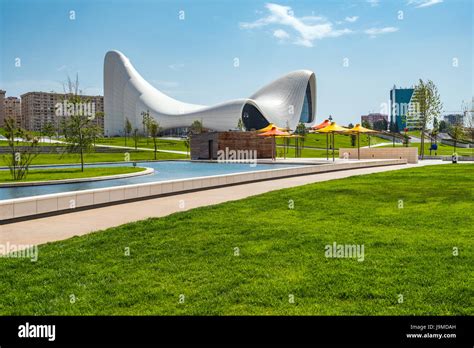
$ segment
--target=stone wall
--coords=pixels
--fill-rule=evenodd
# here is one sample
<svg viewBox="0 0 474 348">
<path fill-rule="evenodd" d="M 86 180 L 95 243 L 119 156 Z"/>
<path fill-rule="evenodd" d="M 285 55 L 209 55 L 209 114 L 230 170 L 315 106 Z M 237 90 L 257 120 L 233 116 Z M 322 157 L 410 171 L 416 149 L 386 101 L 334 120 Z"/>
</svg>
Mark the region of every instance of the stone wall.
<svg viewBox="0 0 474 348">
<path fill-rule="evenodd" d="M 360 159 L 406 159 L 408 163 L 418 163 L 418 147 L 378 147 L 376 148 L 360 148 Z M 344 158 L 346 153 L 349 159 L 358 159 L 358 148 L 339 148 L 339 157 Z"/>
</svg>

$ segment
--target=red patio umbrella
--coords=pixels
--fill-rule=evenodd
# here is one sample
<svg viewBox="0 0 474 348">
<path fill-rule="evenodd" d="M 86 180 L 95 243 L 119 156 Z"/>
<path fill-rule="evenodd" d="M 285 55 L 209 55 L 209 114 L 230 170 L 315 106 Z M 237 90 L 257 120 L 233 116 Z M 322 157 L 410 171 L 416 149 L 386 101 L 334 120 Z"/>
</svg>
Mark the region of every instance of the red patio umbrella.
<svg viewBox="0 0 474 348">
<path fill-rule="evenodd" d="M 326 119 L 321 123 L 310 128 L 313 130 L 317 130 L 323 128 L 324 128 L 330 125 L 332 123 L 327 119 Z"/>
</svg>

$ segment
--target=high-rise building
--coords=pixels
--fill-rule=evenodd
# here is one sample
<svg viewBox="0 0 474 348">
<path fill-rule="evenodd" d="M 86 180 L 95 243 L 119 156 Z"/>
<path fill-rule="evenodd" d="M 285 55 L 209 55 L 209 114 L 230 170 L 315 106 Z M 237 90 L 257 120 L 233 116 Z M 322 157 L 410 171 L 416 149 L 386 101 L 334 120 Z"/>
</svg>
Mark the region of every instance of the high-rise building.
<svg viewBox="0 0 474 348">
<path fill-rule="evenodd" d="M 50 123 L 59 126 L 62 117 L 66 116 L 70 109 L 71 105 L 68 104 L 66 94 L 39 92 L 29 92 L 21 95 L 21 111 L 23 123 L 23 127 L 31 131 L 40 131 L 46 124 Z M 73 107 L 81 107 L 85 115 L 94 116 L 94 120 L 103 130 L 104 124 L 104 119 L 103 115 L 104 107 L 104 100 L 103 96 L 92 96 L 82 95 L 83 105 L 72 106 Z"/>
<path fill-rule="evenodd" d="M 11 119 L 15 120 L 15 122 L 18 127 L 22 127 L 21 106 L 21 101 L 19 98 L 15 97 L 7 97 L 4 101 L 5 115 L 5 119 L 11 118 Z"/>
<path fill-rule="evenodd" d="M 398 88 L 397 89 L 395 85 L 390 92 L 390 121 L 396 125 L 398 131 L 403 131 L 404 128 L 408 128 L 409 130 L 416 129 L 419 125 L 419 120 L 417 114 L 415 113 L 416 107 L 412 100 L 414 89 L 412 88 Z"/>
<path fill-rule="evenodd" d="M 4 90 L 0 90 L 0 127 L 2 127 L 4 126 L 5 118 L 5 106 L 4 102 L 6 91 Z"/>
</svg>

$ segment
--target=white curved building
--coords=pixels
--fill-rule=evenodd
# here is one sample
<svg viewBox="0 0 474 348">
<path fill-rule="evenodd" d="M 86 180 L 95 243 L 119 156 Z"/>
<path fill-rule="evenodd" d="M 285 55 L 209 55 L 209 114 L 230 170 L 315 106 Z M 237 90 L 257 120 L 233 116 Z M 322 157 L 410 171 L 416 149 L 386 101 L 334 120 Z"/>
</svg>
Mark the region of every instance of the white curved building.
<svg viewBox="0 0 474 348">
<path fill-rule="evenodd" d="M 148 110 L 150 114 L 159 124 L 162 129 L 188 127 L 196 120 L 202 121 L 204 127 L 219 131 L 226 131 L 236 128 L 241 117 L 247 130 L 263 128 L 271 122 L 280 127 L 289 127 L 294 130 L 300 121 L 310 126 L 314 123 L 316 108 L 316 81 L 315 74 L 308 70 L 301 70 L 290 73 L 265 86 L 248 98 L 233 100 L 211 106 L 198 105 L 185 103 L 174 99 L 157 90 L 140 75 L 132 65 L 127 57 L 118 51 L 110 51 L 105 55 L 104 66 L 104 122 L 105 134 L 110 136 L 123 134 L 125 119 L 128 118 L 134 128 L 142 129 L 142 118 L 141 113 Z"/>
</svg>

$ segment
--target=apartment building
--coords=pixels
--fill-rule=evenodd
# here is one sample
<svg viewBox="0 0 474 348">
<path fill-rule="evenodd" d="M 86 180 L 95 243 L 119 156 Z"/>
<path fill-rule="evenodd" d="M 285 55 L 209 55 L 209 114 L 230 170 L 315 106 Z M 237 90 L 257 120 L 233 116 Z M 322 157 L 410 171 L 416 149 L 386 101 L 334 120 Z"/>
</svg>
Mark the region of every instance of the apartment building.
<svg viewBox="0 0 474 348">
<path fill-rule="evenodd" d="M 6 97 L 8 98 L 4 99 L 5 119 L 11 118 L 11 119 L 15 120 L 15 122 L 18 127 L 22 127 L 22 121 L 21 106 L 21 102 L 20 98 L 14 97 Z"/>
<path fill-rule="evenodd" d="M 5 105 L 4 103 L 6 91 L 4 90 L 0 90 L 0 127 L 2 127 L 4 126 L 5 118 Z"/>
<path fill-rule="evenodd" d="M 45 124 L 52 123 L 59 127 L 62 117 L 66 116 L 69 110 L 67 98 L 66 94 L 39 92 L 29 92 L 21 95 L 21 111 L 23 123 L 23 127 L 31 131 L 41 131 Z M 87 112 L 86 115 L 93 116 L 94 122 L 103 129 L 104 125 L 104 119 L 103 115 L 104 109 L 104 103 L 103 96 L 92 96 L 82 95 L 81 99 L 84 105 L 83 110 Z"/>
</svg>

